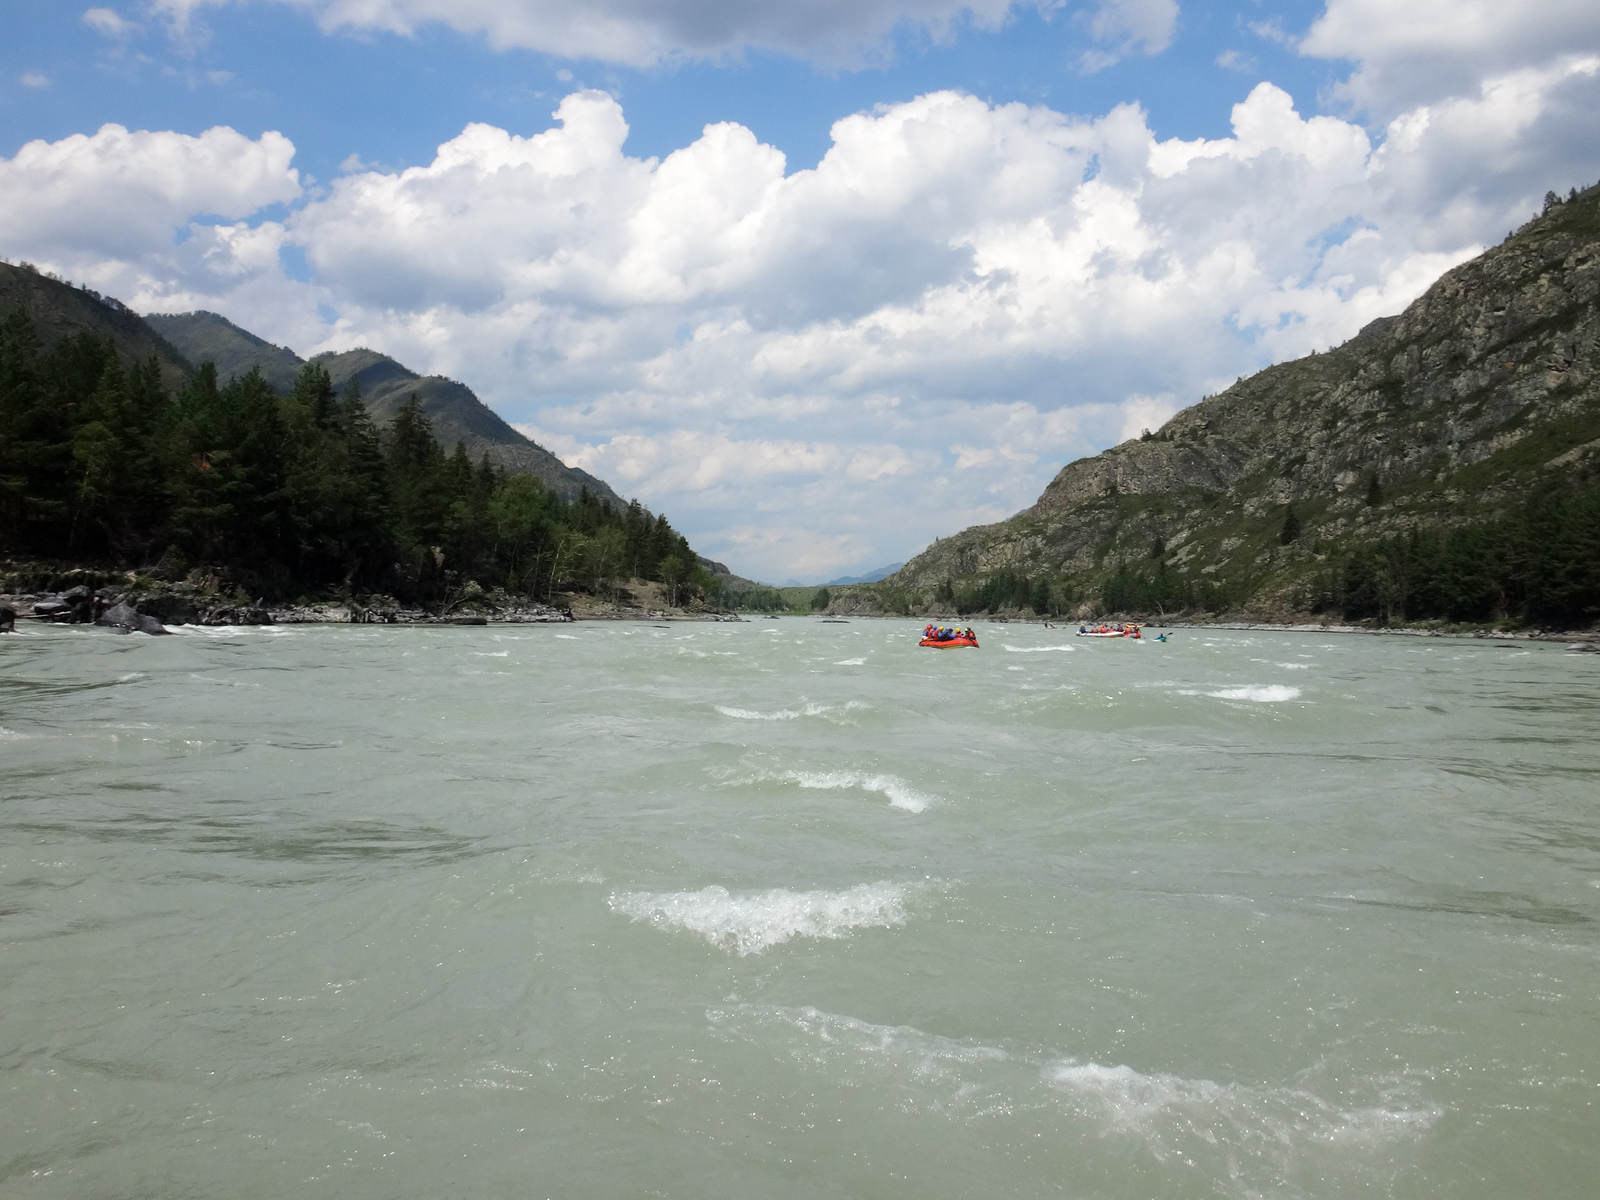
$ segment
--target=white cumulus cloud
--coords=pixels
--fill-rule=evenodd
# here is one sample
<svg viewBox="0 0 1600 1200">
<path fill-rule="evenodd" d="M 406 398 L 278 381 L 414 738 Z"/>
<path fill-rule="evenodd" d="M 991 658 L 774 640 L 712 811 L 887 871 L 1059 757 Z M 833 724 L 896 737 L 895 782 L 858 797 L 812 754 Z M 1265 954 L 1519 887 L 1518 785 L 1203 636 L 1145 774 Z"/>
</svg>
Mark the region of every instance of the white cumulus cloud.
<svg viewBox="0 0 1600 1200">
<path fill-rule="evenodd" d="M 1535 4 L 1508 3 L 1502 0 L 1330 0 L 1299 45 L 1302 54 L 1354 61 L 1358 68 L 1341 90 L 1345 96 L 1385 120 L 1417 105 L 1477 93 L 1484 82 L 1530 67 L 1546 67 L 1567 56 L 1600 50 L 1600 6 L 1589 0 L 1541 0 Z"/>
</svg>

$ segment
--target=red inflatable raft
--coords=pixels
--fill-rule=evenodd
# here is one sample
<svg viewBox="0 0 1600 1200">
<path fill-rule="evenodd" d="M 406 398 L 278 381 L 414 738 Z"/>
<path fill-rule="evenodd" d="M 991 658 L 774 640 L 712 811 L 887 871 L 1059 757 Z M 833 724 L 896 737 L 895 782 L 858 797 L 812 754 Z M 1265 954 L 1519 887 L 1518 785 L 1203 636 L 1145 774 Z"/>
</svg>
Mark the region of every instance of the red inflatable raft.
<svg viewBox="0 0 1600 1200">
<path fill-rule="evenodd" d="M 979 642 L 974 638 L 959 637 L 950 639 L 940 640 L 925 638 L 919 642 L 919 646 L 938 648 L 967 647 L 978 647 Z"/>
</svg>

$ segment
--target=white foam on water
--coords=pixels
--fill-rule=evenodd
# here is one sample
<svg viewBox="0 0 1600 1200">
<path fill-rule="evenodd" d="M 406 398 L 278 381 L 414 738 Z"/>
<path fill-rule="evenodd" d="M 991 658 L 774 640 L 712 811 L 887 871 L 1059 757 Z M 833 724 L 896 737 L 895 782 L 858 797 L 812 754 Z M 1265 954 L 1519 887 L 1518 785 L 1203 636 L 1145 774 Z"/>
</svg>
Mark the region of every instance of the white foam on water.
<svg viewBox="0 0 1600 1200">
<path fill-rule="evenodd" d="M 1301 689 L 1285 685 L 1247 685 L 1213 691 L 1184 690 L 1179 694 L 1194 696 L 1204 696 L 1226 700 L 1262 702 L 1282 702 L 1298 699 L 1301 695 Z"/>
<path fill-rule="evenodd" d="M 867 660 L 863 657 L 837 661 L 834 665 L 846 665 L 853 666 L 864 665 Z"/>
<path fill-rule="evenodd" d="M 133 672 L 118 676 L 115 682 L 120 683 L 126 683 L 135 682 L 147 678 L 146 674 L 142 672 Z"/>
<path fill-rule="evenodd" d="M 808 702 L 799 709 L 782 709 L 770 712 L 742 708 L 733 706 L 714 705 L 714 711 L 734 719 L 771 721 L 778 720 L 793 720 L 802 717 L 819 717 L 837 724 L 850 724 L 848 714 L 869 708 L 867 704 L 857 701 L 850 701 L 841 706 L 829 706 Z"/>
<path fill-rule="evenodd" d="M 566 640 L 577 640 L 579 639 L 574 635 L 557 634 L 553 636 L 557 639 Z"/>
<path fill-rule="evenodd" d="M 509 651 L 501 651 L 497 652 L 472 652 L 474 656 L 487 657 L 508 657 Z"/>
<path fill-rule="evenodd" d="M 714 711 L 731 718 L 745 720 L 791 720 L 798 719 L 801 714 L 795 710 L 779 710 L 775 712 L 764 712 L 728 706 L 716 705 Z"/>
<path fill-rule="evenodd" d="M 868 1089 L 891 1097 L 901 1110 L 922 1110 L 960 1121 L 1042 1110 L 1081 1135 L 1124 1139 L 1155 1159 L 1210 1173 L 1223 1194 L 1275 1195 L 1302 1155 L 1329 1155 L 1329 1162 L 1424 1134 L 1443 1115 L 1440 1107 L 1420 1101 L 1413 1082 L 1363 1081 L 1363 1102 L 1331 1101 L 1298 1081 L 1285 1085 L 1217 1082 L 1160 1072 L 1142 1072 L 1126 1064 L 1108 1065 L 930 1034 L 910 1026 L 877 1025 L 816 1009 L 739 1004 L 706 1012 L 714 1035 L 754 1045 L 827 1077 L 840 1089 Z M 1215 1194 L 1202 1178 L 1194 1194 Z"/>
<path fill-rule="evenodd" d="M 1031 647 L 1020 647 L 1009 644 L 1003 644 L 1003 649 L 1008 652 L 1023 653 L 1052 652 L 1052 651 L 1073 652 L 1079 648 L 1072 645 L 1059 644 L 1055 645 Z"/>
<path fill-rule="evenodd" d="M 231 638 L 255 636 L 298 636 L 298 631 L 277 625 L 225 626 L 173 625 L 168 627 L 168 632 L 177 636 L 212 638 Z"/>
<path fill-rule="evenodd" d="M 608 899 L 609 908 L 637 922 L 646 922 L 657 928 L 695 933 L 713 946 L 745 956 L 760 953 L 797 937 L 839 940 L 862 928 L 890 928 L 905 925 L 908 886 L 878 881 L 839 891 L 794 891 L 784 888 L 735 894 L 716 884 L 693 892 L 653 893 L 613 893 Z"/>
<path fill-rule="evenodd" d="M 1311 664 L 1307 663 L 1279 663 L 1278 666 L 1284 669 L 1310 669 Z"/>
<path fill-rule="evenodd" d="M 1116 1131 L 1137 1135 L 1161 1159 L 1187 1154 L 1184 1144 L 1197 1136 L 1214 1145 L 1232 1142 L 1256 1153 L 1274 1148 L 1285 1149 L 1297 1143 L 1374 1145 L 1426 1130 L 1442 1113 L 1434 1106 L 1389 1108 L 1381 1105 L 1348 1108 L 1335 1105 L 1302 1087 L 1223 1083 L 1162 1073 L 1142 1073 L 1126 1065 L 1107 1066 L 1065 1058 L 1045 1066 L 1040 1075 L 1045 1084 L 1062 1095 L 1072 1107 Z"/>
<path fill-rule="evenodd" d="M 27 740 L 29 735 L 0 726 L 0 741 L 14 741 Z"/>
<path fill-rule="evenodd" d="M 788 771 L 777 777 L 790 780 L 807 789 L 856 789 L 882 794 L 887 797 L 891 805 L 913 813 L 921 813 L 934 803 L 936 799 L 914 789 L 905 781 L 895 776 L 852 771 L 822 772 Z"/>
</svg>

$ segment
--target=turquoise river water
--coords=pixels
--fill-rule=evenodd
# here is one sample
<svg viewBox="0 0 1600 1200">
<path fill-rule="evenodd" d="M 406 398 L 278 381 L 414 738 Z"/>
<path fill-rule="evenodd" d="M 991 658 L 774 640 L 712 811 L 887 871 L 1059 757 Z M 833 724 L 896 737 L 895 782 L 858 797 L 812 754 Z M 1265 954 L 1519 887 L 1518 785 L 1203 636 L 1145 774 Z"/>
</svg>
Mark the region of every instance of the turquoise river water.
<svg viewBox="0 0 1600 1200">
<path fill-rule="evenodd" d="M 912 622 L 711 624 L 185 630 L 167 639 L 48 627 L 0 640 L 0 1196 L 33 1197 L 1107 1198 L 1303 1197 L 1594 1198 L 1600 1188 L 1600 662 L 1547 644 L 1184 630 L 1170 643 L 1093 642 L 1036 626 L 982 626 L 980 650 L 919 650 Z"/>
</svg>

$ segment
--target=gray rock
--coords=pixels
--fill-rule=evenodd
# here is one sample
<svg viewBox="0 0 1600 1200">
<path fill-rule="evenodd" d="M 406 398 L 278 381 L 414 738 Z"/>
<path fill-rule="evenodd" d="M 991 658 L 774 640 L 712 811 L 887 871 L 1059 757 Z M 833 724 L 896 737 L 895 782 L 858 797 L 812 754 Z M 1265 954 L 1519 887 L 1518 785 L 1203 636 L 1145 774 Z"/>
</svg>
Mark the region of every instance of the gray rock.
<svg viewBox="0 0 1600 1200">
<path fill-rule="evenodd" d="M 0 606 L 0 633 L 7 633 L 14 632 L 16 616 L 15 610 L 8 606 Z"/>
<path fill-rule="evenodd" d="M 267 609 L 253 606 L 219 606 L 206 613 L 201 623 L 209 626 L 256 625 L 269 625 L 273 623 L 272 615 Z"/>
<path fill-rule="evenodd" d="M 95 624 L 115 629 L 121 633 L 141 632 L 152 635 L 164 635 L 170 632 L 155 618 L 142 614 L 124 601 L 119 601 L 96 619 Z"/>
<path fill-rule="evenodd" d="M 55 622 L 90 622 L 94 617 L 94 595 L 85 585 L 78 585 L 55 596 L 36 602 L 33 606 L 35 616 L 43 617 Z"/>
<path fill-rule="evenodd" d="M 134 605 L 138 612 L 165 624 L 193 625 L 201 623 L 200 611 L 192 598 L 174 593 L 156 593 L 140 598 Z"/>
</svg>

